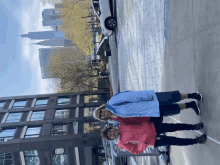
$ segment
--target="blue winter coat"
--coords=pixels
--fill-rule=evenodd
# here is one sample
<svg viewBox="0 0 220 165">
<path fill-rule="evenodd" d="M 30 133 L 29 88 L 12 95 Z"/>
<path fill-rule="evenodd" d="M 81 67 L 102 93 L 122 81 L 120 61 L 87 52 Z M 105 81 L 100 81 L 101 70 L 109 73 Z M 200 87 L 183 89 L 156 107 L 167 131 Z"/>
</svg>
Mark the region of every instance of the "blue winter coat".
<svg viewBox="0 0 220 165">
<path fill-rule="evenodd" d="M 109 110 L 114 114 L 121 117 L 158 117 L 160 116 L 159 109 L 159 103 L 156 95 L 154 91 L 152 90 L 145 90 L 141 91 L 128 91 L 122 92 L 115 94 L 107 103 L 107 107 L 106 105 L 105 109 Z M 152 101 L 152 97 L 153 95 L 154 99 Z"/>
</svg>

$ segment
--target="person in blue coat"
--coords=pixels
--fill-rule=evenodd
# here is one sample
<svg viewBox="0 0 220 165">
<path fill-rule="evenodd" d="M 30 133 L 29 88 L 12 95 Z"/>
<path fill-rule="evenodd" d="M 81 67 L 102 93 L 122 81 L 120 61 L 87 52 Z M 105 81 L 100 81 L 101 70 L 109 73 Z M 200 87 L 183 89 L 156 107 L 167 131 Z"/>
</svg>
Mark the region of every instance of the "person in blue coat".
<svg viewBox="0 0 220 165">
<path fill-rule="evenodd" d="M 115 94 L 107 103 L 100 106 L 93 112 L 93 116 L 97 119 L 102 121 L 106 121 L 112 117 L 126 117 L 124 118 L 131 117 L 152 117 L 150 118 L 167 116 L 179 114 L 181 110 L 192 108 L 198 116 L 201 112 L 198 106 L 196 101 L 193 101 L 185 103 L 175 103 L 181 100 L 189 98 L 191 99 L 195 99 L 201 102 L 202 100 L 202 94 L 198 93 L 199 92 L 193 93 L 183 94 L 178 91 L 162 92 L 156 92 L 153 90 L 143 90 L 141 91 L 126 91 Z"/>
</svg>

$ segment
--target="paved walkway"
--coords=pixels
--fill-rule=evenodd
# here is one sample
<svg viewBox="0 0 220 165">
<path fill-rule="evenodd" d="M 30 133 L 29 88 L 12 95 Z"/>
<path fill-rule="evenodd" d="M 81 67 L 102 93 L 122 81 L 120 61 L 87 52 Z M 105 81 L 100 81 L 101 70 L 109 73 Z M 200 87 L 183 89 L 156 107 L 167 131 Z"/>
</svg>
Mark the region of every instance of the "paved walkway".
<svg viewBox="0 0 220 165">
<path fill-rule="evenodd" d="M 117 17 L 118 27 L 116 32 L 117 40 L 117 44 L 118 50 L 114 49 L 114 45 L 111 45 L 113 49 L 112 55 L 109 60 L 110 65 L 109 67 L 111 75 L 110 76 L 110 80 L 114 85 L 113 89 L 113 93 L 117 93 L 118 91 L 133 90 L 137 90 L 152 89 L 156 91 L 161 91 L 162 83 L 163 64 L 165 44 L 164 29 L 164 0 L 116 0 L 117 13 Z M 156 157 L 151 157 L 151 159 L 148 157 L 134 157 L 129 160 L 134 165 L 136 160 L 137 164 L 150 164 L 155 165 L 159 163 Z M 117 79 L 117 71 L 114 69 L 118 67 L 118 73 L 119 77 Z M 117 53 L 118 55 L 118 59 L 113 55 Z M 120 86 L 120 90 L 115 86 Z M 112 36 L 113 41 L 115 36 Z M 119 84 L 117 83 L 119 78 Z"/>
<path fill-rule="evenodd" d="M 117 8 L 118 30 L 117 36 L 118 50 L 118 58 L 120 91 L 130 90 L 134 90 L 153 89 L 157 91 L 161 91 L 162 77 L 162 68 L 164 52 L 165 45 L 164 32 L 164 0 L 120 0 L 116 1 Z"/>
</svg>

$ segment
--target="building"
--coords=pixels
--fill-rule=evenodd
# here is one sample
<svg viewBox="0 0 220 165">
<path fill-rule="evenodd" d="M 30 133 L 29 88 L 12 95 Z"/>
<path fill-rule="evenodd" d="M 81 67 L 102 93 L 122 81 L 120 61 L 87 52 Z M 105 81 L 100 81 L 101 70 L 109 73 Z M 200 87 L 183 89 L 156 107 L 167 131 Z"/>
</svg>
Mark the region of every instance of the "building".
<svg viewBox="0 0 220 165">
<path fill-rule="evenodd" d="M 67 40 L 67 39 L 62 38 L 60 39 L 55 39 L 45 40 L 34 44 L 45 46 L 53 46 L 51 47 L 56 46 L 63 46 L 64 47 L 73 46 L 76 44 L 73 44 L 71 40 Z"/>
<path fill-rule="evenodd" d="M 41 31 L 37 32 L 30 32 L 27 34 L 22 34 L 21 37 L 24 38 L 26 37 L 31 39 L 32 40 L 38 40 L 53 39 L 64 39 L 64 32 L 58 31 Z"/>
<path fill-rule="evenodd" d="M 103 156 L 102 140 L 100 136 L 101 126 L 100 122 L 94 119 L 89 111 L 90 107 L 97 107 L 106 102 L 109 98 L 109 91 L 97 91 L 95 92 L 71 93 L 61 93 L 24 96 L 2 97 L 0 99 L 0 126 L 1 130 L 0 135 L 0 164 L 12 165 L 28 165 L 32 164 L 37 165 L 87 165 L 99 165 L 104 161 Z M 96 103 L 91 101 L 93 97 L 98 98 Z"/>
<path fill-rule="evenodd" d="M 43 27 L 44 26 L 56 26 L 63 25 L 63 22 L 60 17 L 61 15 L 62 10 L 60 8 L 57 8 L 53 9 L 44 9 L 42 13 L 43 22 L 42 20 Z"/>
<path fill-rule="evenodd" d="M 62 14 L 63 10 L 63 3 L 56 3 L 55 6 L 55 10 L 54 8 L 55 12 L 55 13 L 60 14 Z"/>
</svg>

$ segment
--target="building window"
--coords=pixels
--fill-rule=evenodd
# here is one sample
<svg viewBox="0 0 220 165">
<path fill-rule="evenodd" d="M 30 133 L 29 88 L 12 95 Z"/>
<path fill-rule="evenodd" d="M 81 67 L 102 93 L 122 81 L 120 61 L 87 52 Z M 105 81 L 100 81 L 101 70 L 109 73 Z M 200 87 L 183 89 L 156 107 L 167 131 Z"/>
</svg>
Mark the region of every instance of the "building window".
<svg viewBox="0 0 220 165">
<path fill-rule="evenodd" d="M 29 151 L 24 151 L 24 153 L 25 165 L 40 165 L 39 155 L 38 154 L 37 150 L 33 150 Z"/>
<path fill-rule="evenodd" d="M 99 95 L 88 95 L 84 96 L 84 103 L 98 102 L 99 100 Z"/>
<path fill-rule="evenodd" d="M 87 108 L 84 108 L 84 117 L 93 116 L 93 111 L 98 107 L 91 107 Z"/>
<path fill-rule="evenodd" d="M 35 107 L 38 107 L 47 106 L 48 100 L 49 99 L 37 99 L 36 104 L 35 102 Z"/>
<path fill-rule="evenodd" d="M 13 163 L 13 161 L 11 153 L 0 153 L 0 164 L 3 165 L 12 165 Z"/>
<path fill-rule="evenodd" d="M 68 97 L 64 97 L 66 98 L 59 98 L 58 101 L 58 105 L 63 105 L 70 104 L 70 98 Z"/>
<path fill-rule="evenodd" d="M 61 110 L 56 110 L 55 115 L 55 119 L 68 118 L 69 116 L 69 109 L 59 109 Z"/>
<path fill-rule="evenodd" d="M 97 133 L 101 132 L 101 122 L 85 122 L 84 125 L 84 133 L 93 133 L 97 132 Z"/>
<path fill-rule="evenodd" d="M 0 109 L 4 109 L 3 108 L 5 104 L 5 102 L 0 102 Z"/>
<path fill-rule="evenodd" d="M 67 153 L 66 149 L 62 148 L 56 148 L 58 149 L 54 149 L 52 152 L 53 165 L 68 165 Z"/>
<path fill-rule="evenodd" d="M 78 122 L 75 122 L 74 120 L 73 125 L 73 133 L 76 134 L 78 133 Z"/>
<path fill-rule="evenodd" d="M 45 115 L 45 111 L 34 111 L 32 114 L 30 121 L 32 121 L 43 120 Z"/>
<path fill-rule="evenodd" d="M 39 137 L 41 127 L 29 127 L 26 132 L 25 137 L 26 138 Z"/>
<path fill-rule="evenodd" d="M 9 113 L 9 114 L 6 121 L 4 122 L 6 123 L 15 122 L 19 122 L 23 113 Z"/>
<path fill-rule="evenodd" d="M 1 130 L 0 135 L 0 142 L 5 142 L 9 139 L 12 139 L 15 131 L 15 129 L 4 129 L 6 130 Z"/>
<path fill-rule="evenodd" d="M 26 104 L 27 101 L 15 101 L 13 105 L 13 108 L 24 108 Z"/>
<path fill-rule="evenodd" d="M 67 125 L 53 125 L 52 136 L 61 135 L 66 135 L 67 133 Z"/>
</svg>

